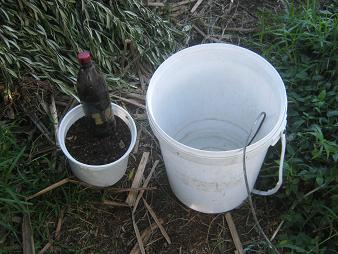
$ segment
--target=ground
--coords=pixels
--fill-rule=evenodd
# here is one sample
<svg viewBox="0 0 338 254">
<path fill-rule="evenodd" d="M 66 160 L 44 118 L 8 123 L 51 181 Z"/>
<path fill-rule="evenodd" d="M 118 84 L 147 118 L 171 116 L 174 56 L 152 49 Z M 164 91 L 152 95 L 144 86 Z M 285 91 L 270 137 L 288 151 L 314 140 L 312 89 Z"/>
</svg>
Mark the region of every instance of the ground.
<svg viewBox="0 0 338 254">
<path fill-rule="evenodd" d="M 172 192 L 169 185 L 162 160 L 160 150 L 156 141 L 145 121 L 138 121 L 138 130 L 142 129 L 138 151 L 131 156 L 127 174 L 114 188 L 125 188 L 130 187 L 131 181 L 129 177 L 136 169 L 144 151 L 151 152 L 144 175 L 146 178 L 155 161 L 161 160 L 148 186 L 157 188 L 146 191 L 143 196 L 148 204 L 152 207 L 158 217 L 164 221 L 164 226 L 172 242 L 169 246 L 158 228 L 153 231 L 145 246 L 146 253 L 233 253 L 235 249 L 224 214 L 208 215 L 191 210 L 178 201 Z M 101 203 L 103 199 L 123 203 L 126 199 L 127 193 L 116 193 L 107 189 L 97 190 L 84 188 L 80 191 L 91 192 L 91 197 L 85 204 L 74 206 L 65 207 L 60 237 L 57 244 L 60 248 L 61 253 L 66 249 L 89 253 L 128 253 L 136 243 L 135 235 L 131 217 L 131 208 L 125 207 L 112 207 Z M 259 242 L 264 240 L 255 229 L 255 224 L 252 218 L 247 202 L 231 212 L 244 246 L 253 245 L 250 249 L 259 251 L 264 245 Z M 266 233 L 271 237 L 279 222 L 276 218 L 275 209 L 267 198 L 254 198 L 259 218 L 264 218 L 262 223 Z M 141 233 L 146 230 L 154 221 L 141 201 L 135 213 L 136 222 Z M 135 106 L 125 105 L 129 112 L 135 111 Z M 53 194 L 48 194 L 40 199 L 48 199 L 48 195 Z M 52 227 L 51 234 L 56 229 Z M 56 227 L 55 222 L 51 222 Z"/>
<path fill-rule="evenodd" d="M 151 152 L 143 177 L 147 177 L 154 163 L 159 159 L 159 163 L 148 185 L 149 189 L 144 192 L 143 197 L 152 208 L 159 219 L 163 221 L 163 225 L 171 240 L 169 245 L 157 227 L 152 230 L 144 244 L 147 253 L 234 253 L 235 249 L 224 214 L 208 215 L 191 210 L 178 201 L 170 189 L 158 144 L 148 125 L 143 107 L 135 106 L 135 102 L 144 105 L 144 97 L 145 91 L 138 87 L 131 92 L 118 91 L 112 90 L 114 102 L 126 108 L 132 115 L 136 121 L 140 136 L 138 150 L 131 155 L 127 172 L 121 181 L 112 188 L 100 189 L 82 185 L 77 182 L 69 183 L 30 200 L 35 206 L 42 202 L 49 202 L 50 197 L 55 195 L 59 196 L 59 202 L 65 204 L 60 211 L 45 211 L 51 215 L 47 221 L 39 221 L 39 213 L 31 213 L 31 223 L 41 223 L 41 231 L 48 230 L 51 239 L 41 244 L 40 249 L 45 248 L 45 252 L 68 253 L 129 253 L 137 243 L 132 218 L 132 208 L 123 206 L 109 205 L 104 200 L 114 201 L 120 204 L 125 202 L 128 192 L 118 192 L 117 188 L 129 188 L 138 165 L 144 152 Z M 206 42 L 220 42 L 241 43 L 241 39 L 256 28 L 257 16 L 258 11 L 263 8 L 276 12 L 281 10 L 283 6 L 275 1 L 251 1 L 247 0 L 231 1 L 210 1 L 204 0 L 194 13 L 190 12 L 196 1 L 171 8 L 149 7 L 165 15 L 169 15 L 172 21 L 181 26 L 185 26 L 189 34 L 186 44 L 190 45 Z M 256 229 L 248 203 L 244 202 L 241 206 L 231 212 L 241 240 L 244 246 L 250 252 L 266 253 L 266 245 L 261 235 Z M 266 234 L 271 237 L 280 222 L 276 213 L 279 208 L 267 198 L 253 197 L 258 217 Z M 55 152 L 54 148 L 45 143 L 39 147 L 34 156 L 43 152 L 56 158 L 56 169 L 67 173 L 68 177 L 74 179 L 64 158 L 60 151 Z M 141 199 L 135 214 L 135 221 L 141 234 L 155 221 Z M 75 104 L 70 97 L 55 91 L 49 91 L 49 86 L 42 85 L 41 89 L 54 93 L 58 116 L 60 120 L 67 110 Z M 79 200 L 69 199 L 65 194 L 68 188 L 73 188 Z M 32 123 L 46 113 L 42 110 L 30 116 Z M 21 104 L 21 111 L 25 110 L 25 100 Z M 176 5 L 182 1 L 171 1 L 170 4 Z M 45 136 L 53 138 L 50 130 Z M 146 84 L 152 73 L 145 73 L 148 78 Z M 117 99 L 119 96 L 130 101 Z M 40 233 L 34 232 L 36 236 Z"/>
</svg>

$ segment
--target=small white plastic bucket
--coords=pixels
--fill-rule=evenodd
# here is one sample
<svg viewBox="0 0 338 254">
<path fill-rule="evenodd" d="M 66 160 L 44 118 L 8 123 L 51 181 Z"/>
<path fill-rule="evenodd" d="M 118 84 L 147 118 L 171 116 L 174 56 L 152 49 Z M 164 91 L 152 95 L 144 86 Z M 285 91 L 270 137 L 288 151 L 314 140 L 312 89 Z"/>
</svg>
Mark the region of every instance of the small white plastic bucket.
<svg viewBox="0 0 338 254">
<path fill-rule="evenodd" d="M 276 70 L 265 59 L 253 52 L 244 48 L 228 44 L 221 44 L 217 43 L 194 46 L 183 50 L 168 58 L 156 71 L 151 79 L 147 94 L 147 113 L 151 127 L 159 141 L 171 187 L 176 196 L 187 206 L 198 211 L 208 213 L 216 213 L 223 212 L 236 208 L 248 197 L 244 181 L 242 160 L 244 143 L 258 115 L 262 112 L 266 112 L 266 118 L 258 134 L 251 145 L 247 147 L 246 154 L 247 175 L 250 189 L 255 193 L 263 195 L 270 195 L 276 192 L 282 184 L 283 161 L 285 149 L 285 139 L 284 132 L 286 125 L 287 99 L 284 84 Z M 252 189 L 257 177 L 269 147 L 274 145 L 282 137 L 282 148 L 278 183 L 274 188 L 268 191 L 260 191 Z"/>
<path fill-rule="evenodd" d="M 84 113 L 82 105 L 78 105 L 67 113 L 61 122 L 59 127 L 58 134 L 58 141 L 61 149 L 69 161 L 70 166 L 73 173 L 81 180 L 92 185 L 100 187 L 110 186 L 116 183 L 122 178 L 126 171 L 130 152 L 131 152 L 136 142 L 136 137 L 137 131 L 136 126 L 134 121 L 130 115 L 126 110 L 121 107 L 117 105 L 112 103 L 112 107 L 114 114 L 120 118 L 126 123 L 130 130 L 131 134 L 131 141 L 128 149 L 124 155 L 118 160 L 108 164 L 100 165 L 90 165 L 82 163 L 76 160 L 68 151 L 65 144 L 65 140 L 67 133 L 69 129 L 76 121 L 84 116 Z"/>
</svg>

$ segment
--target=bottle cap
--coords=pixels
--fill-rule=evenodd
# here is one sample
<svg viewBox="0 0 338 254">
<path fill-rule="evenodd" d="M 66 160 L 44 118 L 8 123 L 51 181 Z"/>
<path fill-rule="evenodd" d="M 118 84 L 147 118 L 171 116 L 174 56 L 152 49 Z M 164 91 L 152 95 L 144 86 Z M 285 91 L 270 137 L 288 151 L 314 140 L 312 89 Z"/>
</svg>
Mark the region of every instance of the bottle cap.
<svg viewBox="0 0 338 254">
<path fill-rule="evenodd" d="M 91 60 L 91 55 L 89 51 L 84 51 L 79 53 L 78 52 L 77 58 L 80 64 L 82 64 L 89 63 Z"/>
</svg>

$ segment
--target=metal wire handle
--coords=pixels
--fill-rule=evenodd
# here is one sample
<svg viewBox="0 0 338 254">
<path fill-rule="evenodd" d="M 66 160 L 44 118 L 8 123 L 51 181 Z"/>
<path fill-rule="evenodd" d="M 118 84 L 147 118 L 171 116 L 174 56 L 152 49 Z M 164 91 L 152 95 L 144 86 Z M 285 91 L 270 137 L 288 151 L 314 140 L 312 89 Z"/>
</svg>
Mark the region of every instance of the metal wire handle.
<svg viewBox="0 0 338 254">
<path fill-rule="evenodd" d="M 286 137 L 284 131 L 280 134 L 281 142 L 281 146 L 282 146 L 280 155 L 279 172 L 278 181 L 276 184 L 273 188 L 266 191 L 264 191 L 258 190 L 254 188 L 252 191 L 254 194 L 266 196 L 275 194 L 280 188 L 282 184 L 283 180 L 283 171 L 284 161 L 286 146 Z"/>
<path fill-rule="evenodd" d="M 264 232 L 259 222 L 254 208 L 250 190 L 247 177 L 246 164 L 246 150 L 247 146 L 249 146 L 256 136 L 261 128 L 264 121 L 266 117 L 266 112 L 261 112 L 256 119 L 250 131 L 245 144 L 243 148 L 243 171 L 247 193 L 248 195 L 249 203 L 252 213 L 254 219 L 261 234 L 262 234 L 269 246 L 274 252 L 279 254 L 279 252 L 275 246 L 271 242 Z M 282 183 L 283 169 L 283 165 L 285 150 L 285 142 L 286 144 L 285 135 L 283 131 L 281 134 L 282 143 L 281 160 L 279 168 L 279 178 L 278 182 L 274 188 L 267 191 L 261 191 L 253 189 L 255 190 L 251 191 L 256 194 L 263 195 L 270 195 L 275 193 L 280 187 Z M 254 132 L 253 131 L 257 125 L 259 121 L 258 129 Z M 253 137 L 251 138 L 252 133 L 254 133 Z"/>
<path fill-rule="evenodd" d="M 259 195 L 266 196 L 275 194 L 280 188 L 282 184 L 283 180 L 283 171 L 284 161 L 286 146 L 286 139 L 284 131 L 280 134 L 281 143 L 282 147 L 281 150 L 279 168 L 279 172 L 278 181 L 275 186 L 275 187 L 266 191 L 256 190 L 258 189 L 253 188 L 252 193 Z M 254 123 L 251 128 L 244 147 L 243 150 L 243 166 L 245 167 L 245 171 L 244 173 L 246 176 L 246 168 L 245 161 L 246 149 L 252 142 L 260 130 L 266 117 L 266 113 L 265 112 L 261 112 L 257 117 Z M 254 132 L 254 128 L 258 125 L 258 127 L 255 132 Z M 252 133 L 254 133 L 252 138 L 251 137 Z"/>
</svg>

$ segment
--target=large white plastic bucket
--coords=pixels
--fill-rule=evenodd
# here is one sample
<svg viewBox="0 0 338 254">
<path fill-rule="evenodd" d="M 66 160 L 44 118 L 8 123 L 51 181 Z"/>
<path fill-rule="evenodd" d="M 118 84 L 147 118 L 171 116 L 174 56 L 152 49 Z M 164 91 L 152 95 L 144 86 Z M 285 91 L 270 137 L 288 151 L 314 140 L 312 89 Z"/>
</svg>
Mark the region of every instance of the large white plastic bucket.
<svg viewBox="0 0 338 254">
<path fill-rule="evenodd" d="M 76 121 L 84 116 L 84 113 L 82 105 L 77 106 L 68 112 L 62 120 L 59 127 L 58 134 L 58 141 L 61 149 L 68 159 L 72 172 L 81 180 L 92 185 L 100 187 L 112 186 L 122 178 L 126 171 L 128 163 L 129 155 L 135 145 L 137 132 L 135 122 L 127 111 L 118 105 L 112 103 L 112 107 L 114 114 L 123 120 L 129 128 L 131 133 L 131 141 L 128 149 L 124 155 L 119 159 L 111 163 L 102 165 L 90 165 L 80 162 L 73 157 L 68 151 L 65 144 L 65 139 L 69 129 Z"/>
<path fill-rule="evenodd" d="M 276 70 L 265 59 L 253 52 L 244 48 L 228 44 L 220 44 L 216 43 L 194 46 L 183 50 L 168 58 L 156 71 L 151 79 L 147 93 L 147 113 L 151 127 L 159 141 L 167 173 L 171 187 L 176 196 L 187 206 L 198 211 L 208 213 L 216 213 L 223 212 L 236 208 L 247 198 L 247 193 L 244 179 L 242 158 L 244 145 L 250 130 L 260 112 L 266 112 L 266 120 L 252 144 L 247 147 L 246 156 L 247 173 L 250 190 L 263 195 L 269 195 L 275 193 L 279 188 L 282 182 L 283 161 L 285 149 L 285 139 L 284 132 L 286 124 L 287 100 L 284 84 Z M 252 190 L 269 147 L 275 144 L 282 136 L 282 149 L 278 184 L 267 192 Z"/>
</svg>

